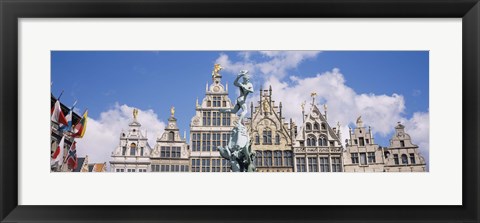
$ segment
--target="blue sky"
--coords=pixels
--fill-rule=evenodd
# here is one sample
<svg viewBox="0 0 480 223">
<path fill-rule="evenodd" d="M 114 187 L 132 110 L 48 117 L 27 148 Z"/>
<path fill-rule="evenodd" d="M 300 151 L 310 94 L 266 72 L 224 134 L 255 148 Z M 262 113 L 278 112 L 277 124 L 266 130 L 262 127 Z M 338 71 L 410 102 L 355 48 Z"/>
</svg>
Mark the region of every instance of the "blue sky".
<svg viewBox="0 0 480 223">
<path fill-rule="evenodd" d="M 287 91 L 301 88 L 301 80 L 311 78 L 320 78 L 321 74 L 330 73 L 336 77 L 343 77 L 344 82 L 339 89 L 347 88 L 352 91 L 351 95 L 366 97 L 373 103 L 382 103 L 386 101 L 375 97 L 382 95 L 396 105 L 401 102 L 403 107 L 392 111 L 392 126 L 378 126 L 382 133 L 374 134 L 379 145 L 387 146 L 392 133 L 382 129 L 389 129 L 399 121 L 415 123 L 414 114 L 428 114 L 429 106 L 429 51 L 329 51 L 285 54 L 229 51 L 51 51 L 51 63 L 52 94 L 58 96 L 63 89 L 62 103 L 69 105 L 78 100 L 77 108 L 81 111 L 88 108 L 90 118 L 101 122 L 101 114 L 122 105 L 139 108 L 141 110 L 153 110 L 160 122 L 166 122 L 171 105 L 176 107 L 176 115 L 181 131 L 188 130 L 190 121 L 195 113 L 195 98 L 203 99 L 205 91 L 205 84 L 211 80 L 211 73 L 214 63 L 220 62 L 225 69 L 221 72 L 224 76 L 223 81 L 229 83 L 230 97 L 233 101 L 237 93 L 232 84 L 234 77 L 240 68 L 250 69 L 256 90 L 262 85 L 273 84 L 276 91 Z M 334 104 L 330 112 L 344 113 L 340 107 L 335 108 L 334 98 L 318 96 L 321 103 Z M 351 126 L 357 114 L 350 116 L 336 116 L 343 121 L 342 125 Z M 289 104 L 286 96 L 281 100 L 285 92 L 274 92 L 274 100 Z M 299 107 L 291 110 L 291 114 L 295 117 L 295 110 L 300 111 Z M 329 120 L 331 125 L 335 125 L 337 120 Z M 401 96 L 402 100 L 398 100 L 393 94 Z M 309 92 L 305 92 L 305 98 L 309 99 Z M 373 122 L 378 119 L 372 117 L 368 121 Z M 318 81 L 327 81 L 331 79 L 318 79 Z M 420 130 L 412 128 L 412 133 Z M 415 144 L 415 136 L 412 135 Z"/>
</svg>

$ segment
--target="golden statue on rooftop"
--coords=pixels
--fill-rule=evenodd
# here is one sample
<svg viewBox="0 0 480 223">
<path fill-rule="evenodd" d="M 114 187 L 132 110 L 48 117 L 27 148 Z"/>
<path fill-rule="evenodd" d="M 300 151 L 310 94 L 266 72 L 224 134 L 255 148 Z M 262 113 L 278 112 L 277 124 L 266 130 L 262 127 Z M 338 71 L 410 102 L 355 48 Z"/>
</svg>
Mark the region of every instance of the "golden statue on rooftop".
<svg viewBox="0 0 480 223">
<path fill-rule="evenodd" d="M 137 119 L 138 115 L 138 109 L 134 108 L 133 111 L 133 116 L 135 120 Z"/>
<path fill-rule="evenodd" d="M 172 106 L 170 112 L 171 110 L 171 117 L 174 117 L 175 109 L 176 108 Z"/>
<path fill-rule="evenodd" d="M 212 78 L 220 77 L 221 75 L 219 74 L 220 70 L 222 70 L 223 69 L 220 64 L 216 64 L 215 63 L 214 68 L 212 72 Z"/>
</svg>

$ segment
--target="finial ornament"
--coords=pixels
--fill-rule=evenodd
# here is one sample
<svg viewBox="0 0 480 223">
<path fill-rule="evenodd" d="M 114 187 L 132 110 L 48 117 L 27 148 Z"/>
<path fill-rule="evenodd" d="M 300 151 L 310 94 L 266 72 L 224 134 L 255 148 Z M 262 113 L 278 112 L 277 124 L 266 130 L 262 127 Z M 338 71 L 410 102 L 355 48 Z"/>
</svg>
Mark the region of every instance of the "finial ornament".
<svg viewBox="0 0 480 223">
<path fill-rule="evenodd" d="M 302 113 L 304 110 L 304 109 L 306 102 L 305 101 L 301 103 Z"/>
<path fill-rule="evenodd" d="M 137 120 L 138 114 L 138 109 L 134 108 L 133 110 L 133 114 L 134 120 Z"/>
<path fill-rule="evenodd" d="M 219 74 L 220 70 L 224 69 L 222 68 L 220 64 L 216 64 L 215 63 L 214 68 L 212 72 L 212 78 L 220 77 L 221 75 Z"/>
<path fill-rule="evenodd" d="M 316 92 L 312 92 L 311 94 L 312 100 L 312 105 L 315 105 L 315 98 L 317 95 L 317 93 Z"/>
<path fill-rule="evenodd" d="M 360 115 L 357 119 L 356 123 L 357 125 L 357 127 L 363 127 L 363 122 L 361 117 Z"/>
<path fill-rule="evenodd" d="M 175 108 L 173 105 L 170 110 L 171 112 L 171 117 L 174 117 L 175 109 Z"/>
<path fill-rule="evenodd" d="M 324 110 L 327 111 L 327 107 L 328 108 L 326 103 L 325 105 L 324 103 Z"/>
</svg>

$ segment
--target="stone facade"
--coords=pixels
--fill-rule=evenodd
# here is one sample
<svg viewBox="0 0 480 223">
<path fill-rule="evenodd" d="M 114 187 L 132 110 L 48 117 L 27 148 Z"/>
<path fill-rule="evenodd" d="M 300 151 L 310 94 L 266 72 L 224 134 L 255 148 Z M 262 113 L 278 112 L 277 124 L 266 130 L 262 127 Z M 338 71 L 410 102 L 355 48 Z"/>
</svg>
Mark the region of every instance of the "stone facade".
<svg viewBox="0 0 480 223">
<path fill-rule="evenodd" d="M 146 136 L 142 133 L 140 128 L 141 124 L 136 120 L 135 113 L 134 115 L 134 119 L 129 125 L 128 131 L 122 131 L 120 134 L 120 139 L 119 146 L 112 152 L 110 164 L 110 172 L 149 172 L 151 168 L 150 165 L 151 163 L 150 158 L 151 148 L 149 144 Z"/>
<path fill-rule="evenodd" d="M 164 133 L 156 139 L 156 144 L 150 156 L 151 162 L 151 172 L 189 172 L 189 161 L 190 153 L 186 139 L 184 135 L 183 139 L 180 134 L 179 129 L 177 125 L 177 120 L 174 116 L 174 107 L 171 110 L 171 116 L 168 120 L 168 124 L 165 129 Z"/>
<path fill-rule="evenodd" d="M 220 112 L 221 109 L 232 109 L 233 105 L 228 95 L 228 84 L 224 86 L 221 82 L 222 75 L 212 76 L 212 83 L 206 85 L 206 93 L 201 103 L 197 100 L 195 108 L 196 112 L 195 116 L 191 119 L 190 130 L 190 172 L 230 172 L 229 162 L 221 157 L 216 147 L 221 146 L 225 147 L 230 137 L 230 133 L 234 126 L 234 124 L 237 120 L 237 116 L 234 114 Z"/>
<path fill-rule="evenodd" d="M 313 97 L 310 109 L 305 116 L 305 111 L 302 111 L 303 123 L 293 145 L 294 153 L 294 172 L 343 172 L 343 147 L 340 142 L 340 132 L 339 128 L 331 128 L 327 121 L 327 113 L 322 114 L 316 105 Z"/>
<path fill-rule="evenodd" d="M 424 158 L 420 154 L 418 146 L 412 143 L 410 135 L 405 132 L 405 126 L 399 123 L 395 128 L 395 133 L 390 141 L 390 145 L 387 149 L 386 147 L 384 152 L 385 162 L 385 172 L 426 172 L 426 166 Z"/>
<path fill-rule="evenodd" d="M 363 122 L 359 116 L 356 123 L 356 127 L 352 132 L 352 129 L 349 130 L 349 139 L 346 140 L 346 147 L 344 163 L 344 167 L 346 172 L 384 172 L 384 164 L 385 162 L 383 154 L 383 149 L 377 144 L 375 144 L 373 134 L 370 127 L 367 129 L 363 126 Z"/>
<path fill-rule="evenodd" d="M 285 119 L 282 115 L 282 106 L 281 101 L 278 107 L 272 99 L 272 91 L 270 86 L 269 90 L 264 90 L 260 89 L 260 99 L 254 108 L 253 101 L 250 106 L 250 117 L 246 123 L 250 138 L 252 141 L 252 150 L 256 155 L 256 164 L 257 172 L 293 172 L 292 132 L 290 127 L 294 123 L 285 123 Z"/>
</svg>

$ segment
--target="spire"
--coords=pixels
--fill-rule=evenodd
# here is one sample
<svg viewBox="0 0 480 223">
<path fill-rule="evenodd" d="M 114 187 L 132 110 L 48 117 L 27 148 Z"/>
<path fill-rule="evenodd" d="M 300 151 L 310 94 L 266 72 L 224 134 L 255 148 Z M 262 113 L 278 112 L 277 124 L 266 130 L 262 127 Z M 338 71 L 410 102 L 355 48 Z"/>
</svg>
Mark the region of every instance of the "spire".
<svg viewBox="0 0 480 223">
<path fill-rule="evenodd" d="M 327 105 L 325 102 L 324 107 L 325 119 L 327 119 Z"/>
<path fill-rule="evenodd" d="M 272 92 L 272 88 L 270 84 L 269 89 L 269 95 L 271 98 Z"/>
<path fill-rule="evenodd" d="M 282 118 L 282 102 L 280 102 L 279 105 L 279 114 L 281 120 Z"/>
</svg>

